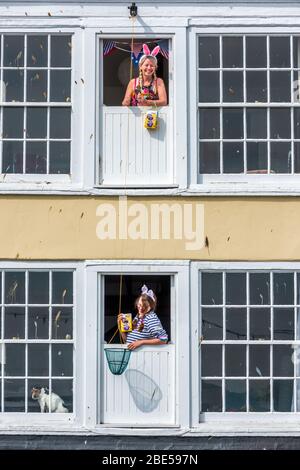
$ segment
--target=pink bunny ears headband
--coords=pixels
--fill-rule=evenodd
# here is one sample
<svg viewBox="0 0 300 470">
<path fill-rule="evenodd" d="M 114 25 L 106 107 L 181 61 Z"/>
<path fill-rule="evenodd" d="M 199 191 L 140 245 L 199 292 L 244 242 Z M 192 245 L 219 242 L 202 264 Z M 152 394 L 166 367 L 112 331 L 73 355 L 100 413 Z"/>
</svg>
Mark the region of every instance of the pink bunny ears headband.
<svg viewBox="0 0 300 470">
<path fill-rule="evenodd" d="M 144 294 L 151 298 L 155 303 L 156 298 L 155 300 L 155 295 L 153 291 L 152 290 L 148 290 L 148 287 L 145 285 L 143 285 L 141 289 L 141 294 L 144 295 Z"/>
<path fill-rule="evenodd" d="M 144 55 L 140 58 L 139 63 L 140 64 L 145 58 L 150 57 L 156 60 L 155 61 L 157 64 L 157 60 L 156 55 L 160 52 L 160 48 L 161 47 L 157 46 L 150 52 L 150 50 L 147 44 L 143 44 L 143 49 Z"/>
</svg>

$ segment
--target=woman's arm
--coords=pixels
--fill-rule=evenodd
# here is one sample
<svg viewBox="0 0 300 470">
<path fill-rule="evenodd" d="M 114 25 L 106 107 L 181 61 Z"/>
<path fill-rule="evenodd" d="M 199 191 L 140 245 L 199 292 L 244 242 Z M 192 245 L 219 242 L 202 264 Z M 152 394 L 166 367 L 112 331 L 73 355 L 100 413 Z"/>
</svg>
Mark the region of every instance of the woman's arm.
<svg viewBox="0 0 300 470">
<path fill-rule="evenodd" d="M 135 79 L 132 79 L 128 84 L 124 98 L 122 102 L 122 105 L 125 106 L 130 106 L 132 93 L 133 93 L 134 89 L 133 90 Z"/>
<path fill-rule="evenodd" d="M 143 104 L 142 105 L 150 106 L 155 104 L 157 106 L 166 106 L 167 104 L 167 95 L 164 83 L 162 79 L 158 77 L 157 82 L 157 86 L 158 100 L 152 100 L 146 99 L 148 100 L 143 100 Z"/>
<path fill-rule="evenodd" d="M 133 350 L 143 345 L 161 345 L 166 344 L 166 341 L 162 341 L 158 338 L 155 338 L 151 339 L 144 339 L 135 341 L 131 343 L 129 343 L 128 348 L 128 349 Z"/>
</svg>

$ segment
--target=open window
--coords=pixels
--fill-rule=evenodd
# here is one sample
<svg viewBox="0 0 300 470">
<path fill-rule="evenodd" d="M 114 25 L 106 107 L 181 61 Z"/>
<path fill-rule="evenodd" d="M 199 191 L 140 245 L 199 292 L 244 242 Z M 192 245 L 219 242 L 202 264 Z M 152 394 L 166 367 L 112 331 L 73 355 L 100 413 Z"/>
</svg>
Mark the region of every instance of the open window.
<svg viewBox="0 0 300 470">
<path fill-rule="evenodd" d="M 153 276 L 137 275 L 123 275 L 121 281 L 121 275 L 107 275 L 105 278 L 105 299 L 104 304 L 105 311 L 104 340 L 109 343 L 116 329 L 116 321 L 118 313 L 119 305 L 121 306 L 121 312 L 125 312 L 132 313 L 132 319 L 136 314 L 134 304 L 135 300 L 141 293 L 141 288 L 145 283 L 149 289 L 153 290 L 157 298 L 157 303 L 156 312 L 162 324 L 168 335 L 169 341 L 171 340 L 170 333 L 170 276 L 157 275 Z M 116 334 L 112 342 L 119 343 L 121 339 Z M 120 295 L 120 282 L 122 294 Z"/>
<path fill-rule="evenodd" d="M 168 96 L 169 80 L 168 39 L 160 39 L 150 40 L 146 38 L 139 38 L 138 42 L 134 42 L 133 48 L 134 52 L 131 54 L 131 39 L 104 40 L 103 45 L 103 104 L 106 106 L 121 106 L 128 83 L 131 78 L 138 77 L 139 71 L 138 63 L 140 58 L 143 55 L 142 46 L 145 42 L 151 50 L 156 46 L 159 46 L 161 51 L 157 56 L 158 66 L 157 73 L 157 77 L 162 78 L 165 84 Z"/>
<path fill-rule="evenodd" d="M 99 183 L 104 186 L 121 187 L 143 187 L 172 186 L 174 181 L 173 122 L 172 89 L 172 61 L 171 40 L 167 38 L 153 38 L 141 37 L 135 38 L 132 47 L 131 38 L 128 36 L 124 38 L 101 38 L 99 50 L 100 58 L 100 78 L 99 82 L 100 108 L 100 129 L 99 135 L 100 165 L 98 173 Z M 158 64 L 157 76 L 163 79 L 167 91 L 168 105 L 163 107 L 149 106 L 121 106 L 130 78 L 138 78 L 139 72 L 138 66 L 139 60 L 143 53 L 142 45 L 146 43 L 151 52 L 156 45 L 160 45 L 160 52 L 157 56 Z M 158 126 L 154 129 L 145 129 L 144 124 L 146 112 L 152 110 L 158 111 Z"/>
</svg>

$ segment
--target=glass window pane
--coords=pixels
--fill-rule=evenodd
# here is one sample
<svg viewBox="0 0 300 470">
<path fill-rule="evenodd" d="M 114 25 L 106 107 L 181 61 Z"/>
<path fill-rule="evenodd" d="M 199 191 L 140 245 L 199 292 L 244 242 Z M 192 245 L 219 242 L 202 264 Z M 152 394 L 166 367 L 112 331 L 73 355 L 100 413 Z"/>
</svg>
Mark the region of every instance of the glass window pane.
<svg viewBox="0 0 300 470">
<path fill-rule="evenodd" d="M 28 344 L 28 375 L 33 377 L 36 376 L 36 377 L 49 376 L 49 344 Z"/>
<path fill-rule="evenodd" d="M 225 408 L 227 412 L 246 412 L 246 380 L 225 380 Z"/>
<path fill-rule="evenodd" d="M 52 304 L 73 304 L 73 272 L 59 272 L 57 271 L 52 273 Z"/>
<path fill-rule="evenodd" d="M 24 66 L 24 35 L 4 35 L 4 66 L 13 67 L 20 67 Z"/>
<path fill-rule="evenodd" d="M 70 174 L 70 142 L 50 142 L 50 173 L 57 174 Z"/>
<path fill-rule="evenodd" d="M 226 308 L 226 340 L 243 340 L 247 338 L 247 310 L 244 308 Z"/>
<path fill-rule="evenodd" d="M 293 47 L 294 65 L 293 63 L 294 68 L 300 68 L 300 37 L 294 37 L 293 40 Z"/>
<path fill-rule="evenodd" d="M 25 380 L 4 380 L 4 412 L 25 412 Z"/>
<path fill-rule="evenodd" d="M 200 166 L 199 164 L 201 174 L 216 174 L 220 173 L 220 142 L 200 142 L 199 148 L 200 152 Z"/>
<path fill-rule="evenodd" d="M 296 139 L 300 139 L 300 108 L 296 107 L 294 109 L 294 138 Z"/>
<path fill-rule="evenodd" d="M 48 57 L 48 37 L 45 35 L 27 35 L 27 67 L 47 67 L 48 63 L 47 59 Z"/>
<path fill-rule="evenodd" d="M 293 411 L 292 407 L 293 403 L 293 380 L 273 380 L 273 393 L 274 407 L 274 411 L 281 412 L 289 412 Z"/>
<path fill-rule="evenodd" d="M 200 139 L 218 139 L 220 136 L 220 114 L 219 109 L 207 108 L 207 109 L 203 108 L 199 110 L 199 131 Z"/>
<path fill-rule="evenodd" d="M 61 398 L 62 402 L 59 407 L 56 412 L 69 412 L 69 413 L 73 412 L 73 385 L 72 380 L 53 380 L 52 383 L 52 389 L 53 393 L 55 393 Z"/>
<path fill-rule="evenodd" d="M 266 308 L 250 308 L 250 340 L 270 340 L 270 328 L 271 330 L 270 321 L 270 309 Z"/>
<path fill-rule="evenodd" d="M 274 300 L 274 304 L 281 305 L 294 305 L 294 273 L 273 273 L 273 284 Z"/>
<path fill-rule="evenodd" d="M 50 73 L 50 100 L 53 102 L 71 102 L 71 72 L 62 70 L 52 70 Z"/>
<path fill-rule="evenodd" d="M 243 72 L 235 72 L 223 71 L 223 102 L 244 102 L 243 93 Z"/>
<path fill-rule="evenodd" d="M 300 272 L 298 272 L 297 275 L 297 304 L 300 304 Z"/>
<path fill-rule="evenodd" d="M 247 99 L 248 102 L 267 102 L 267 73 L 263 71 L 246 71 Z"/>
<path fill-rule="evenodd" d="M 247 137 L 253 139 L 263 139 L 267 138 L 267 108 L 257 109 L 252 109 L 250 108 L 246 110 L 247 133 Z"/>
<path fill-rule="evenodd" d="M 39 396 L 38 391 L 32 389 L 43 388 L 49 390 L 49 380 L 45 379 L 37 378 L 39 379 L 34 379 L 28 380 L 28 412 L 32 412 L 39 413 L 41 412 L 41 408 L 40 404 L 38 400 Z"/>
<path fill-rule="evenodd" d="M 219 47 L 219 37 L 199 37 L 199 68 L 216 68 L 220 66 Z"/>
<path fill-rule="evenodd" d="M 241 173 L 244 171 L 243 146 L 243 142 L 223 142 L 223 169 L 224 173 Z"/>
<path fill-rule="evenodd" d="M 47 142 L 34 142 L 26 141 L 26 173 L 38 174 L 42 174 L 47 172 Z"/>
<path fill-rule="evenodd" d="M 267 67 L 267 54 L 266 37 L 246 37 L 246 68 L 262 68 Z"/>
<path fill-rule="evenodd" d="M 242 139 L 244 135 L 243 118 L 243 110 L 238 108 L 234 108 L 230 109 L 223 109 L 223 139 Z"/>
<path fill-rule="evenodd" d="M 199 101 L 204 103 L 209 102 L 220 102 L 220 81 L 219 72 L 201 71 L 199 74 Z"/>
<path fill-rule="evenodd" d="M 247 142 L 247 171 L 253 173 L 259 172 L 267 173 L 268 169 L 267 146 L 267 142 Z"/>
<path fill-rule="evenodd" d="M 23 142 L 19 141 L 4 141 L 2 145 L 2 156 L 3 160 L 2 165 L 2 173 L 23 173 Z"/>
<path fill-rule="evenodd" d="M 201 373 L 202 377 L 211 377 L 222 376 L 222 345 L 202 345 L 201 350 Z"/>
<path fill-rule="evenodd" d="M 23 137 L 24 118 L 23 115 L 23 108 L 9 108 L 3 107 L 3 138 L 18 138 L 22 139 Z"/>
<path fill-rule="evenodd" d="M 72 308 L 59 308 L 57 307 L 52 309 L 52 339 L 64 339 L 68 340 L 72 339 L 73 335 L 73 312 Z"/>
<path fill-rule="evenodd" d="M 222 308 L 202 308 L 202 335 L 205 340 L 223 340 L 223 317 Z"/>
<path fill-rule="evenodd" d="M 31 271 L 29 274 L 29 281 L 28 300 L 29 304 L 49 304 L 49 272 L 35 272 Z"/>
<path fill-rule="evenodd" d="M 203 272 L 201 275 L 201 283 L 202 305 L 219 305 L 223 303 L 222 298 L 223 298 L 222 281 L 222 273 L 208 272 Z"/>
<path fill-rule="evenodd" d="M 283 67 L 287 68 L 290 67 L 290 37 L 274 37 L 270 36 L 270 67 L 278 68 Z"/>
<path fill-rule="evenodd" d="M 5 88 L 4 92 L 3 101 L 10 102 L 19 102 L 24 101 L 24 70 L 3 70 L 3 79 L 5 84 Z"/>
<path fill-rule="evenodd" d="M 242 305 L 246 304 L 246 273 L 226 273 L 226 304 L 237 305 Z"/>
<path fill-rule="evenodd" d="M 246 376 L 246 345 L 238 345 L 234 344 L 234 345 L 230 344 L 225 346 L 225 368 L 226 372 L 225 373 L 227 377 L 238 376 Z"/>
<path fill-rule="evenodd" d="M 300 380 L 296 380 L 296 411 L 299 412 L 300 410 Z"/>
<path fill-rule="evenodd" d="M 72 45 L 71 40 L 72 40 L 71 36 L 63 36 L 61 35 L 57 36 L 51 35 L 51 67 L 71 67 L 71 61 Z"/>
<path fill-rule="evenodd" d="M 40 102 L 47 101 L 47 71 L 39 70 L 27 70 L 27 101 L 36 102 Z"/>
<path fill-rule="evenodd" d="M 7 339 L 21 339 L 25 338 L 25 309 L 22 307 L 5 307 L 4 322 L 4 337 Z"/>
<path fill-rule="evenodd" d="M 73 345 L 52 344 L 52 376 L 62 376 L 69 377 L 73 375 Z"/>
<path fill-rule="evenodd" d="M 25 344 L 5 344 L 5 360 L 4 364 L 5 370 L 5 376 L 25 376 Z"/>
<path fill-rule="evenodd" d="M 49 339 L 49 309 L 46 307 L 28 307 L 28 339 Z"/>
<path fill-rule="evenodd" d="M 272 71 L 274 72 L 270 72 L 270 102 L 291 102 L 291 84 L 290 80 L 291 80 L 290 72 Z"/>
<path fill-rule="evenodd" d="M 271 129 L 270 134 L 271 139 L 291 139 L 291 118 L 290 109 L 280 108 L 270 108 L 270 125 Z"/>
<path fill-rule="evenodd" d="M 270 376 L 270 345 L 249 345 L 249 377 L 257 377 Z"/>
<path fill-rule="evenodd" d="M 201 394 L 202 399 L 202 403 L 201 412 L 222 412 L 222 380 L 203 380 L 201 383 L 202 387 Z"/>
<path fill-rule="evenodd" d="M 27 117 L 26 134 L 27 138 L 36 138 L 45 139 L 47 136 L 47 108 L 37 108 L 27 107 Z"/>
<path fill-rule="evenodd" d="M 294 369 L 293 358 L 294 348 L 290 345 L 273 345 L 273 376 L 278 377 L 290 377 L 294 376 Z"/>
<path fill-rule="evenodd" d="M 250 273 L 249 277 L 250 281 L 250 304 L 255 305 L 266 305 L 270 304 L 270 273 Z"/>
<path fill-rule="evenodd" d="M 243 67 L 243 37 L 223 37 L 223 68 L 233 68 L 237 67 L 239 68 Z"/>
<path fill-rule="evenodd" d="M 270 380 L 249 380 L 249 411 L 254 412 L 270 412 Z"/>
<path fill-rule="evenodd" d="M 6 271 L 5 274 L 5 302 L 8 304 L 25 304 L 25 272 Z"/>
<path fill-rule="evenodd" d="M 291 173 L 291 161 L 292 157 L 291 152 L 291 142 L 271 142 L 271 170 L 276 173 Z"/>
<path fill-rule="evenodd" d="M 70 138 L 71 132 L 71 112 L 70 108 L 51 108 L 50 113 L 50 138 L 55 139 L 66 139 Z"/>
<path fill-rule="evenodd" d="M 294 71 L 293 78 L 292 90 L 293 96 L 293 102 L 298 103 L 300 102 L 300 71 L 296 71 L 295 73 Z"/>
<path fill-rule="evenodd" d="M 294 308 L 274 308 L 274 340 L 294 340 Z"/>
<path fill-rule="evenodd" d="M 300 142 L 296 142 L 295 144 L 294 142 L 294 169 L 295 173 L 300 173 Z"/>
</svg>

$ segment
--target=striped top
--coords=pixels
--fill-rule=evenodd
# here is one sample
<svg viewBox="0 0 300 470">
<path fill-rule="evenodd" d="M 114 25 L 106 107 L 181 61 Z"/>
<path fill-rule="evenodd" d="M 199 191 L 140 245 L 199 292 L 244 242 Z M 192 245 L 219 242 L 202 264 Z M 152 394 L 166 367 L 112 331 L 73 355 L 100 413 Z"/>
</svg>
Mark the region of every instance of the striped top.
<svg viewBox="0 0 300 470">
<path fill-rule="evenodd" d="M 138 320 L 132 332 L 128 333 L 126 342 L 131 343 L 138 340 L 145 339 L 152 339 L 157 338 L 164 342 L 168 342 L 168 336 L 166 332 L 163 328 L 161 323 L 156 313 L 151 311 L 145 315 L 144 318 L 139 318 L 138 315 L 133 320 Z M 144 327 L 142 331 L 138 331 L 139 327 L 144 322 Z"/>
</svg>

